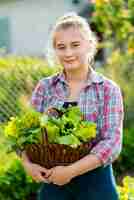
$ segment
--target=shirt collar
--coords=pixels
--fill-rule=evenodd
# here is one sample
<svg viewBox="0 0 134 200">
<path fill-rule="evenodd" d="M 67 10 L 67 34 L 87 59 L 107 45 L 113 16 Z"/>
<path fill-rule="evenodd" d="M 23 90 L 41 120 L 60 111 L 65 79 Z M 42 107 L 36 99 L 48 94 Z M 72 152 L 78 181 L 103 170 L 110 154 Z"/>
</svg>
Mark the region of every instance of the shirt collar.
<svg viewBox="0 0 134 200">
<path fill-rule="evenodd" d="M 103 83 L 104 80 L 103 79 L 102 75 L 101 75 L 92 68 L 91 68 L 89 73 L 88 74 L 87 82 L 86 86 L 90 85 L 94 83 Z M 68 83 L 66 81 L 64 72 L 57 74 L 57 77 L 56 75 L 53 83 L 55 84 L 58 80 L 59 80 L 64 83 Z"/>
<path fill-rule="evenodd" d="M 88 76 L 88 79 L 87 84 L 90 85 L 93 83 L 103 83 L 104 80 L 103 79 L 102 75 L 97 72 L 92 68 L 91 67 L 90 72 Z"/>
</svg>

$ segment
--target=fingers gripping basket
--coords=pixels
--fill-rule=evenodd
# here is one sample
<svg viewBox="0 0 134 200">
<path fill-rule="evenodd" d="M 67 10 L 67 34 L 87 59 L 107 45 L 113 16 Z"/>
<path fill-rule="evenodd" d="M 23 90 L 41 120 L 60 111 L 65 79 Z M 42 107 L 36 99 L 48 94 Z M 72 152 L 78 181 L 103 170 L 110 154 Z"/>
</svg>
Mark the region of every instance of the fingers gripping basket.
<svg viewBox="0 0 134 200">
<path fill-rule="evenodd" d="M 26 152 L 31 162 L 38 164 L 45 167 L 45 168 L 49 168 L 60 165 L 68 165 L 80 159 L 89 153 L 92 148 L 99 140 L 99 138 L 92 139 L 88 142 L 84 143 L 80 145 L 76 148 L 73 148 L 67 145 L 62 144 L 58 144 L 54 143 L 55 144 L 50 144 L 48 141 L 48 134 L 46 129 L 44 128 L 42 132 L 42 143 L 40 144 L 31 144 L 26 146 Z"/>
</svg>

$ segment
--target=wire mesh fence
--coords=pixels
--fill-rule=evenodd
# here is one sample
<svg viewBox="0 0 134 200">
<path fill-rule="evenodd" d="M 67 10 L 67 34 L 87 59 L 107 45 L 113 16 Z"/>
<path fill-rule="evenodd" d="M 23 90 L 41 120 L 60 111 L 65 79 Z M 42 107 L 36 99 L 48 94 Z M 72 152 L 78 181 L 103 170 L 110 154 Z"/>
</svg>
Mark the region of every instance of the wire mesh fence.
<svg viewBox="0 0 134 200">
<path fill-rule="evenodd" d="M 47 63 L 43 60 L 42 60 L 35 58 L 7 58 L 9 59 L 0 58 L 0 122 L 3 122 L 7 120 L 12 116 L 13 116 L 17 115 L 30 100 L 31 94 L 38 80 L 42 78 L 50 75 L 55 72 L 56 72 L 56 68 L 48 67 Z"/>
</svg>

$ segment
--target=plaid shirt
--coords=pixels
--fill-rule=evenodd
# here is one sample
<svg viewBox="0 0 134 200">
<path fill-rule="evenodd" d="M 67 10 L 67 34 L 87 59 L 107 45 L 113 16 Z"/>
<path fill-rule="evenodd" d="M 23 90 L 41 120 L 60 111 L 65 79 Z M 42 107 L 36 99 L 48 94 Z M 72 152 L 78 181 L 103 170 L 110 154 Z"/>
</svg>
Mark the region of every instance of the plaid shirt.
<svg viewBox="0 0 134 200">
<path fill-rule="evenodd" d="M 95 154 L 102 162 L 104 166 L 113 162 L 117 158 L 121 151 L 122 145 L 122 138 L 123 112 L 123 105 L 121 92 L 119 87 L 112 81 L 92 70 L 88 77 L 86 85 L 81 91 L 79 95 L 78 101 L 78 105 L 80 108 L 86 120 L 94 121 L 97 125 L 97 134 L 101 136 L 102 139 L 91 149 L 91 154 Z M 61 73 L 56 75 L 45 78 L 39 81 L 32 95 L 31 104 L 37 111 L 42 112 L 46 111 L 49 107 L 53 107 L 53 106 L 58 108 L 62 107 L 67 98 L 69 94 L 69 87 L 66 81 L 63 73 Z"/>
</svg>

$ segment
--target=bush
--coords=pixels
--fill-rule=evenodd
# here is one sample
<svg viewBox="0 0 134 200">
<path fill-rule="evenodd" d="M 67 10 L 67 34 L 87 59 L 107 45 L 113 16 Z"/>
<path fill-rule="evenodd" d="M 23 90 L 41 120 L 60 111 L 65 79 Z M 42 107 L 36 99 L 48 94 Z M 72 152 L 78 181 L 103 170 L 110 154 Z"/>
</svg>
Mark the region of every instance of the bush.
<svg viewBox="0 0 134 200">
<path fill-rule="evenodd" d="M 35 196 L 36 194 L 36 192 L 39 186 L 40 185 L 32 181 L 32 179 L 26 175 L 24 170 L 19 161 L 20 160 L 13 160 L 9 168 L 3 173 L 0 173 L 0 199 L 3 200 L 23 200 L 30 199 L 30 196 L 34 193 Z"/>
<path fill-rule="evenodd" d="M 117 177 L 118 176 L 125 173 L 131 173 L 133 171 L 134 161 L 133 157 L 134 145 L 134 139 L 133 135 L 134 131 L 134 127 L 127 129 L 124 130 L 123 147 L 121 154 L 118 160 L 114 163 L 114 167 L 116 172 Z"/>
<path fill-rule="evenodd" d="M 1 140 L 0 147 L 0 191 L 0 199 L 3 200 L 35 200 L 29 198 L 33 195 L 32 194 L 36 195 L 36 191 L 38 190 L 39 184 L 36 183 L 32 181 L 32 179 L 28 176 L 26 174 L 22 165 L 21 164 L 20 160 L 18 158 L 15 153 L 13 153 L 7 154 L 7 147 L 5 139 L 3 136 L 3 125 L 0 125 L 0 142 Z"/>
<path fill-rule="evenodd" d="M 23 108 L 24 104 L 28 104 L 27 103 L 30 99 L 33 88 L 34 88 L 37 81 L 43 77 L 45 77 L 57 72 L 59 69 L 53 67 L 49 67 L 45 61 L 40 59 L 27 57 L 15 57 L 9 56 L 11 57 L 0 58 L 0 121 L 5 121 L 11 117 L 17 115 Z"/>
<path fill-rule="evenodd" d="M 115 81 L 121 88 L 123 96 L 124 102 L 124 106 L 125 116 L 124 120 L 123 149 L 119 159 L 114 166 L 116 173 L 120 173 L 118 175 L 125 172 L 129 170 L 133 170 L 134 159 L 132 154 L 134 149 L 133 144 L 133 137 L 134 105 L 134 97 L 133 93 L 134 83 L 134 66 L 133 68 L 134 62 L 134 33 L 133 35 L 134 29 L 134 1 L 132 0 L 125 1 L 119 0 L 112 0 L 108 1 L 102 0 L 100 1 L 96 1 L 95 10 L 92 20 L 92 23 L 94 23 L 98 30 L 103 36 L 103 42 L 99 43 L 99 48 L 105 49 L 105 60 L 102 66 L 99 70 L 105 75 Z"/>
<path fill-rule="evenodd" d="M 134 1 L 132 0 L 125 1 L 119 0 L 115 0 L 107 1 L 101 0 L 103 1 L 96 1 L 95 12 L 92 19 L 92 23 L 94 23 L 98 30 L 103 36 L 103 42 L 99 44 L 99 48 L 104 48 L 106 53 L 105 60 L 102 70 L 101 70 L 104 74 L 112 79 L 119 84 L 122 90 L 124 98 L 125 112 L 125 127 L 130 127 L 133 125 L 134 113 L 134 108 L 133 104 L 134 100 L 134 96 L 132 95 L 133 91 L 134 83 L 134 66 L 133 68 L 134 60 L 134 33 L 133 35 L 134 29 Z"/>
<path fill-rule="evenodd" d="M 123 180 L 123 185 L 121 186 L 117 186 L 118 192 L 119 192 L 120 200 L 133 200 L 134 198 L 134 178 L 130 177 L 131 176 L 126 176 Z"/>
</svg>

